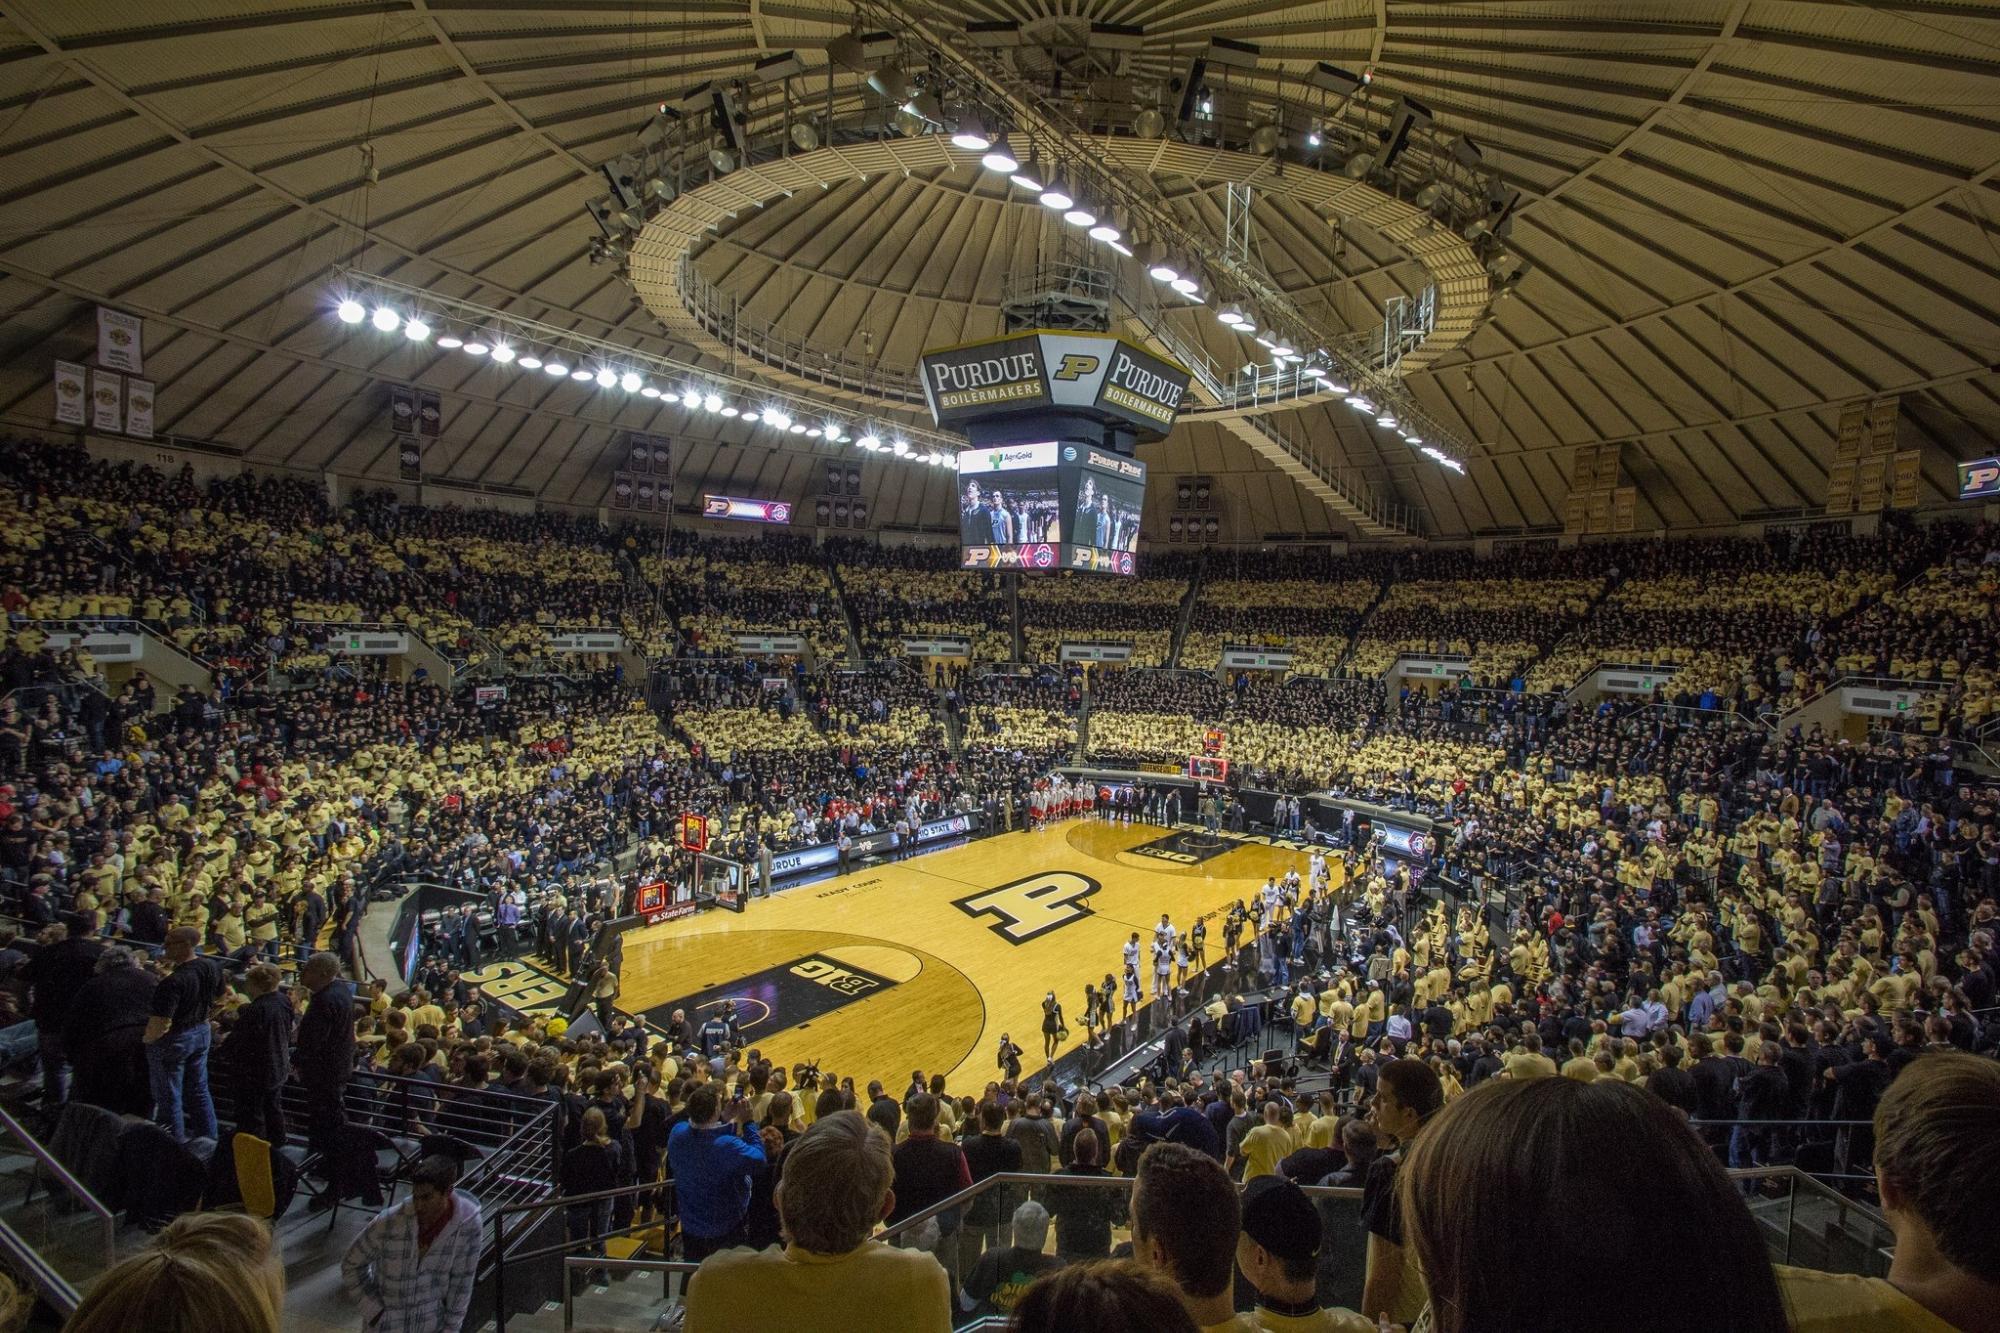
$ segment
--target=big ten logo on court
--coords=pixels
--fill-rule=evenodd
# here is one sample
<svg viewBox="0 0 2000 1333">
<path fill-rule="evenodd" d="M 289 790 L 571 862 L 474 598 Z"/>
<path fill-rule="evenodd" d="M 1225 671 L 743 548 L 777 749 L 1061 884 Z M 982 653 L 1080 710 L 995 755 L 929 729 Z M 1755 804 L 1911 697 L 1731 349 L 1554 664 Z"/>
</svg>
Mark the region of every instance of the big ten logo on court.
<svg viewBox="0 0 2000 1333">
<path fill-rule="evenodd" d="M 1053 376 L 1056 380 L 1071 381 L 1080 379 L 1095 372 L 1101 364 L 1101 358 L 1086 354 L 1071 353 L 1063 355 Z"/>
<path fill-rule="evenodd" d="M 815 982 L 845 996 L 858 996 L 883 985 L 880 979 L 861 973 L 850 971 L 823 957 L 812 957 L 795 964 L 790 969 L 792 974 Z"/>
<path fill-rule="evenodd" d="M 1092 914 L 1083 900 L 1098 892 L 1101 884 L 1086 875 L 1067 871 L 1048 871 L 956 900 L 952 904 L 973 917 L 994 916 L 990 929 L 1014 945 L 1024 943 Z"/>
<path fill-rule="evenodd" d="M 520 964 L 498 964 L 465 974 L 464 979 L 482 989 L 487 996 L 518 1011 L 527 1011 L 553 1007 L 560 1003 L 569 989 L 568 983 Z"/>
</svg>

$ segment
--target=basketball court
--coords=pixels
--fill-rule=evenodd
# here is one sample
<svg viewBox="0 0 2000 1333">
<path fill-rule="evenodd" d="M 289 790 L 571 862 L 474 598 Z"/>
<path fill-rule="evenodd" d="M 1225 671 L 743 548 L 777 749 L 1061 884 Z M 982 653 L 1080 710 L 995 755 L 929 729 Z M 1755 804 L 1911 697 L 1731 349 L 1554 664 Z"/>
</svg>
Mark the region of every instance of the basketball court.
<svg viewBox="0 0 2000 1333">
<path fill-rule="evenodd" d="M 626 938 L 621 1007 L 659 1026 L 679 1007 L 697 1024 L 733 998 L 747 1039 L 775 1064 L 816 1061 L 823 1072 L 898 1083 L 913 1069 L 949 1075 L 954 1093 L 972 1091 L 997 1075 L 994 1051 L 1003 1032 L 1023 1047 L 1025 1068 L 1041 1064 L 1040 1001 L 1053 988 L 1071 1025 L 1067 1049 L 1082 1043 L 1083 987 L 1122 972 L 1121 947 L 1134 930 L 1148 946 L 1162 911 L 1183 931 L 1209 915 L 1210 961 L 1221 956 L 1221 913 L 1291 867 L 1306 873 L 1305 843 L 1224 833 L 1214 842 L 1190 824 L 1177 829 L 1076 819 L 1033 832 L 1012 833 L 803 885 L 749 903 L 744 913 L 712 912 L 634 932 Z"/>
</svg>

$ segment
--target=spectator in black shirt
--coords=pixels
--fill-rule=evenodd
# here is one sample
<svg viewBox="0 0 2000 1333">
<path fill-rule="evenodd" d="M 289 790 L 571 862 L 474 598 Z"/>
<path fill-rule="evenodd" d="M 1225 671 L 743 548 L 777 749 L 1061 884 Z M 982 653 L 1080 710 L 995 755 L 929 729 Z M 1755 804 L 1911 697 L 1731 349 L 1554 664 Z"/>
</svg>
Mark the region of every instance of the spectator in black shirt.
<svg viewBox="0 0 2000 1333">
<path fill-rule="evenodd" d="M 252 998 L 237 1014 L 235 1024 L 223 1046 L 233 1078 L 236 1109 L 236 1129 L 281 1146 L 287 1139 L 287 1126 L 280 1095 L 291 1068 L 292 1034 L 295 1016 L 290 1000 L 279 989 L 281 977 L 276 965 L 264 963 L 251 966 L 245 976 L 245 989 Z"/>
<path fill-rule="evenodd" d="M 939 1103 L 929 1092 L 920 1092 L 910 1098 L 906 1108 L 909 1136 L 893 1150 L 894 1180 L 900 1184 L 894 1193 L 894 1208 L 885 1221 L 890 1227 L 939 1203 L 973 1184 L 965 1157 L 959 1146 L 936 1135 Z M 954 1244 L 959 1220 L 958 1210 L 948 1210 L 937 1217 L 941 1244 Z"/>
<path fill-rule="evenodd" d="M 1659 1051 L 1663 1066 L 1648 1075 L 1645 1085 L 1648 1090 L 1689 1117 L 1693 1117 L 1700 1108 L 1700 1089 L 1692 1075 L 1680 1067 L 1682 1055 L 1680 1047 L 1666 1046 Z"/>
<path fill-rule="evenodd" d="M 1030 1201 L 1022 1203 L 1014 1212 L 1011 1223 L 1011 1247 L 989 1249 L 969 1270 L 959 1297 L 960 1310 L 976 1318 L 1009 1315 L 1037 1278 L 1062 1266 L 1061 1260 L 1044 1252 L 1049 1222 L 1049 1212 L 1039 1203 Z M 983 1201 L 999 1191 L 990 1191 L 979 1200 Z"/>
<path fill-rule="evenodd" d="M 1775 1041 L 1760 1046 L 1758 1065 L 1738 1082 L 1736 1119 L 1751 1121 L 1783 1120 L 1788 1114 L 1791 1097 L 1791 1087 L 1780 1065 L 1781 1049 Z M 1773 1131 L 1740 1124 L 1732 1128 L 1729 1165 L 1738 1169 L 1769 1163 Z"/>
<path fill-rule="evenodd" d="M 1367 1234 L 1367 1261 L 1361 1312 L 1370 1318 L 1386 1315 L 1392 1322 L 1413 1323 L 1424 1306 L 1423 1283 L 1409 1248 L 1396 1186 L 1396 1174 L 1413 1139 L 1437 1112 L 1443 1101 L 1442 1086 L 1435 1072 L 1422 1061 L 1398 1059 L 1382 1065 L 1373 1117 L 1379 1133 L 1394 1139 L 1396 1147 L 1372 1163 L 1365 1183 L 1360 1217 Z"/>
<path fill-rule="evenodd" d="M 295 1059 L 305 1092 L 308 1142 L 314 1152 L 325 1156 L 334 1150 L 339 1129 L 346 1123 L 343 1102 L 345 1087 L 353 1072 L 355 1051 L 354 1003 L 352 985 L 342 976 L 339 956 L 327 951 L 311 955 L 299 974 L 299 982 L 311 995 L 297 1034 Z"/>
<path fill-rule="evenodd" d="M 94 937 L 97 924 L 94 913 L 78 913 L 66 918 L 67 937 L 42 949 L 24 965 L 22 976 L 31 990 L 30 1015 L 35 1023 L 42 1066 L 45 1103 L 56 1107 L 68 1099 L 70 1070 L 64 1039 L 67 1014 L 76 995 L 92 977 L 106 946 Z"/>
<path fill-rule="evenodd" d="M 75 1100 L 123 1114 L 147 1117 L 152 1107 L 144 1034 L 158 977 L 142 965 L 134 950 L 107 948 L 98 959 L 96 973 L 77 993 L 70 1005 L 63 1038 L 64 1049 L 75 1062 Z"/>
<path fill-rule="evenodd" d="M 1124 1191 L 1083 1183 L 1075 1184 L 1059 1183 L 1049 1187 L 1047 1205 L 1057 1224 L 1057 1255 L 1066 1262 L 1109 1258 L 1113 1224 L 1123 1220 L 1126 1211 Z M 1096 1130 L 1084 1129 L 1073 1139 L 1073 1164 L 1060 1174 L 1066 1181 L 1072 1178 L 1084 1182 L 1110 1179 L 1110 1173 L 1100 1164 L 1103 1153 Z"/>
<path fill-rule="evenodd" d="M 212 1037 L 210 1014 L 223 989 L 222 973 L 214 961 L 197 956 L 198 930 L 179 926 L 168 933 L 164 957 L 174 970 L 156 985 L 145 1036 L 156 1120 L 178 1143 L 188 1140 L 187 1123 L 191 1123 L 196 1137 L 216 1139 L 217 1121 L 208 1078 L 208 1058 Z"/>
<path fill-rule="evenodd" d="M 1005 1109 L 995 1101 L 984 1101 L 978 1106 L 978 1132 L 964 1136 L 961 1147 L 973 1184 L 992 1175 L 1018 1172 L 1022 1169 L 1023 1151 L 1020 1143 L 1007 1135 Z M 1007 1225 L 1008 1188 L 996 1187 L 977 1196 L 966 1209 L 960 1234 L 960 1271 L 971 1270 L 983 1244 L 988 1251 L 998 1250 Z"/>
</svg>

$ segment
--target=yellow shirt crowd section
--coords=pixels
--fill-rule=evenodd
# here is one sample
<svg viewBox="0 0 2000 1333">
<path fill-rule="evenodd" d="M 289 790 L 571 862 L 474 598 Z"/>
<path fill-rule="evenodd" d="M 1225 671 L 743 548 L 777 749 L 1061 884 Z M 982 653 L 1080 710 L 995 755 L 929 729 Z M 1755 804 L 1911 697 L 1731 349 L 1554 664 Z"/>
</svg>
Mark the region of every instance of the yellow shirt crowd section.
<svg viewBox="0 0 2000 1333">
<path fill-rule="evenodd" d="M 1291 632 L 1281 629 L 1253 631 L 1202 629 L 1203 610 L 1252 612 L 1248 619 L 1266 618 L 1281 625 L 1288 612 L 1314 614 L 1335 610 L 1360 614 L 1374 601 L 1380 585 L 1372 580 L 1317 581 L 1304 579 L 1249 580 L 1245 579 L 1203 580 L 1194 619 L 1181 649 L 1180 664 L 1201 669 L 1219 664 L 1223 648 L 1233 643 L 1288 649 L 1295 654 L 1293 669 L 1304 674 L 1327 675 L 1334 671 L 1351 643 L 1348 634 Z"/>
<path fill-rule="evenodd" d="M 803 636 L 821 662 L 845 657 L 846 635 L 830 581 L 818 560 L 774 561 L 743 552 L 645 555 L 639 564 L 648 583 L 669 582 L 675 586 L 682 608 L 680 628 L 707 650 L 727 649 L 736 633 L 793 633 Z M 721 600 L 703 595 L 711 587 L 723 595 Z"/>
<path fill-rule="evenodd" d="M 629 709 L 598 719 L 529 723 L 517 741 L 497 738 L 437 745 L 428 754 L 413 743 L 381 741 L 361 747 L 343 762 L 291 759 L 271 775 L 282 797 L 260 810 L 254 794 L 237 792 L 223 779 L 210 780 L 190 803 L 173 800 L 148 816 L 134 813 L 127 863 L 115 880 L 106 880 L 104 898 L 78 904 L 115 910 L 114 891 L 131 897 L 159 887 L 176 925 L 219 929 L 228 948 L 240 947 L 246 930 L 254 939 L 275 938 L 275 919 L 260 926 L 253 899 L 261 894 L 274 906 L 302 888 L 325 890 L 373 852 L 381 834 L 371 825 L 352 820 L 349 834 L 320 850 L 313 841 L 333 817 L 362 799 L 388 806 L 414 796 L 438 799 L 455 794 L 472 804 L 536 790 L 546 779 L 549 759 L 529 751 L 529 746 L 568 733 L 571 749 L 561 762 L 580 779 L 638 757 L 680 747 L 660 729 L 655 715 L 636 701 Z M 173 835 L 185 830 L 195 838 L 191 850 L 182 856 Z M 208 901 L 220 897 L 227 909 L 211 923 Z"/>
<path fill-rule="evenodd" d="M 1603 588 L 1603 579 L 1507 579 L 1413 580 L 1393 583 L 1370 623 L 1361 629 L 1348 664 L 1350 675 L 1381 675 L 1403 654 L 1443 653 L 1470 655 L 1466 670 L 1481 684 L 1504 684 L 1547 646 L 1522 637 L 1510 625 L 1509 613 L 1530 613 L 1541 617 L 1581 615 Z M 1441 623 L 1441 633 L 1393 632 L 1383 624 L 1422 623 L 1424 612 L 1452 613 L 1452 620 Z M 1493 618 L 1490 632 L 1474 637 L 1454 628 L 1468 613 Z"/>
<path fill-rule="evenodd" d="M 932 635 L 969 638 L 972 661 L 1006 661 L 1012 657 L 1011 626 L 1006 600 L 980 576 L 959 571 L 844 565 L 840 571 L 843 589 L 856 614 L 863 640 L 871 639 L 881 630 L 868 610 L 872 602 L 896 607 L 899 632 L 918 637 Z M 900 656 L 900 644 L 887 643 L 875 656 Z"/>
</svg>

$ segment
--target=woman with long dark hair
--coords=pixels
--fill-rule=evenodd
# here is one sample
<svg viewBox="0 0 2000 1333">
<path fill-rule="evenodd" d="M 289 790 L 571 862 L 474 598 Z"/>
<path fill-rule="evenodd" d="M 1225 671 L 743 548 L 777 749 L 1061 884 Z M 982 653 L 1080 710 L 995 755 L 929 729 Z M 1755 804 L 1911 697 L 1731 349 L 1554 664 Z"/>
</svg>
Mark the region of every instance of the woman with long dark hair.
<svg viewBox="0 0 2000 1333">
<path fill-rule="evenodd" d="M 1696 1329 L 1727 1333 L 1784 1333 L 1789 1325 L 1767 1249 L 1742 1197 L 1682 1115 L 1645 1090 L 1617 1079 L 1491 1079 L 1443 1108 L 1415 1139 L 1397 1180 L 1401 1211 L 1429 1293 L 1429 1308 L 1417 1326 L 1441 1333 L 1670 1333 Z M 1546 1280 L 1549 1255 L 1587 1253 L 1590 1262 L 1570 1266 L 1559 1282 Z"/>
</svg>

